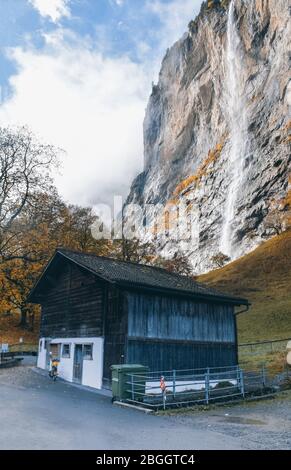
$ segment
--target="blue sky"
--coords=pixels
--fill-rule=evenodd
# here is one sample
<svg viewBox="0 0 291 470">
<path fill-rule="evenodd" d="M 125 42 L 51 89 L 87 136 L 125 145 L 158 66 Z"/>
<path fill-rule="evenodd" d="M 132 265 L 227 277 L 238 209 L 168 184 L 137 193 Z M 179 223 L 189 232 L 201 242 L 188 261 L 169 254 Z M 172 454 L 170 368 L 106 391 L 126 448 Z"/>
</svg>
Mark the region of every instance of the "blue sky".
<svg viewBox="0 0 291 470">
<path fill-rule="evenodd" d="M 187 29 L 188 22 L 197 15 L 202 0 L 0 0 L 1 14 L 0 41 L 0 83 L 1 89 L 0 124 L 27 125 L 39 136 L 66 151 L 61 172 L 56 178 L 56 183 L 62 195 L 72 203 L 97 205 L 101 202 L 109 202 L 114 194 L 126 195 L 132 178 L 143 168 L 143 146 L 142 123 L 151 85 L 157 78 L 161 60 L 165 52 Z"/>
</svg>

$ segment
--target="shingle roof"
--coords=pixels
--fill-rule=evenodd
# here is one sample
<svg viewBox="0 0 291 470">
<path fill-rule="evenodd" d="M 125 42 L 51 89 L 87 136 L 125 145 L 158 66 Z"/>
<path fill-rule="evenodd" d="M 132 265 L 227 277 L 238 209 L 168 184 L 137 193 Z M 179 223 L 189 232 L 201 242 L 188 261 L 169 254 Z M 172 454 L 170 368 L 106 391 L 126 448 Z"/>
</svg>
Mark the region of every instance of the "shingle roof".
<svg viewBox="0 0 291 470">
<path fill-rule="evenodd" d="M 118 285 L 150 288 L 158 290 L 173 291 L 197 296 L 218 298 L 217 299 L 229 301 L 238 305 L 247 305 L 248 301 L 243 299 L 222 293 L 217 290 L 199 283 L 188 277 L 169 272 L 161 268 L 102 257 L 97 256 L 93 254 L 87 254 L 66 249 L 58 249 L 57 252 L 86 269 L 87 269 L 108 282 L 115 283 Z"/>
</svg>

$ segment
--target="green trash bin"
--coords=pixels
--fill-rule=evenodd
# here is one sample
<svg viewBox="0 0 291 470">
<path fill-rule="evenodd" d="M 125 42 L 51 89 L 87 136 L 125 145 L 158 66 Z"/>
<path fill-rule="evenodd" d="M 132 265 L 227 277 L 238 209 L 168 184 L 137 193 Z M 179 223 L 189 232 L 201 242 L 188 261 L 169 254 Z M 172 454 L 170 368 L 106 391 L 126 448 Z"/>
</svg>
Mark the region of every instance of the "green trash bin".
<svg viewBox="0 0 291 470">
<path fill-rule="evenodd" d="M 142 401 L 145 393 L 146 381 L 146 376 L 149 372 L 149 368 L 145 366 L 137 364 L 124 364 L 120 365 L 115 365 L 111 366 L 112 376 L 112 391 L 113 401 L 121 401 L 130 399 L 134 399 L 136 401 Z M 142 377 L 131 377 L 130 374 L 140 374 Z"/>
</svg>

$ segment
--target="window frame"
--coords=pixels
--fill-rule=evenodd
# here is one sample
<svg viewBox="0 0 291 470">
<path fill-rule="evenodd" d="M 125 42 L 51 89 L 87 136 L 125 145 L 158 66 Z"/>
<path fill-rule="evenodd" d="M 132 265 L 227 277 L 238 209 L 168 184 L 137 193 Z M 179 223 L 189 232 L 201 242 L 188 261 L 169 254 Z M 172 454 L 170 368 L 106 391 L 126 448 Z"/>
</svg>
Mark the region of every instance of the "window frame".
<svg viewBox="0 0 291 470">
<path fill-rule="evenodd" d="M 70 359 L 71 357 L 71 343 L 63 343 L 62 346 L 62 352 L 61 357 L 64 359 Z M 68 354 L 64 354 L 64 348 L 67 347 L 69 348 Z"/>
<path fill-rule="evenodd" d="M 86 343 L 88 344 L 83 344 L 83 360 L 92 361 L 93 361 L 93 345 L 94 347 L 93 343 Z M 85 352 L 87 347 L 90 347 L 91 348 L 91 352 L 90 356 L 85 354 Z"/>
</svg>

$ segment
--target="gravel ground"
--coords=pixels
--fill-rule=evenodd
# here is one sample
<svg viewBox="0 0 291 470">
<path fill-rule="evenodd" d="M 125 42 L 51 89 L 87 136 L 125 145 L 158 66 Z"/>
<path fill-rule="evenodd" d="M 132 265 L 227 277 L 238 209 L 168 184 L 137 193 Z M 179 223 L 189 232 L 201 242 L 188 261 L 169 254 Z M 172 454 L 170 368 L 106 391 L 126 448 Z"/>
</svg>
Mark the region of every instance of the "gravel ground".
<svg viewBox="0 0 291 470">
<path fill-rule="evenodd" d="M 109 398 L 74 387 L 61 381 L 54 383 L 46 376 L 37 374 L 29 366 L 20 366 L 14 369 L 0 370 L 0 410 L 1 422 L 6 424 L 0 427 L 0 449 L 168 449 L 285 449 L 291 450 L 291 392 L 283 392 L 278 398 L 261 401 L 213 408 L 204 411 L 201 409 L 158 416 L 151 416 L 129 409 L 122 409 L 112 405 Z"/>
<path fill-rule="evenodd" d="M 247 402 L 228 406 L 214 407 L 204 411 L 198 410 L 173 415 L 178 422 L 188 426 L 192 424 L 199 427 L 203 430 L 208 429 L 236 439 L 242 444 L 245 449 L 268 450 L 291 450 L 291 391 L 282 392 L 275 398 L 267 399 L 259 401 Z"/>
</svg>

